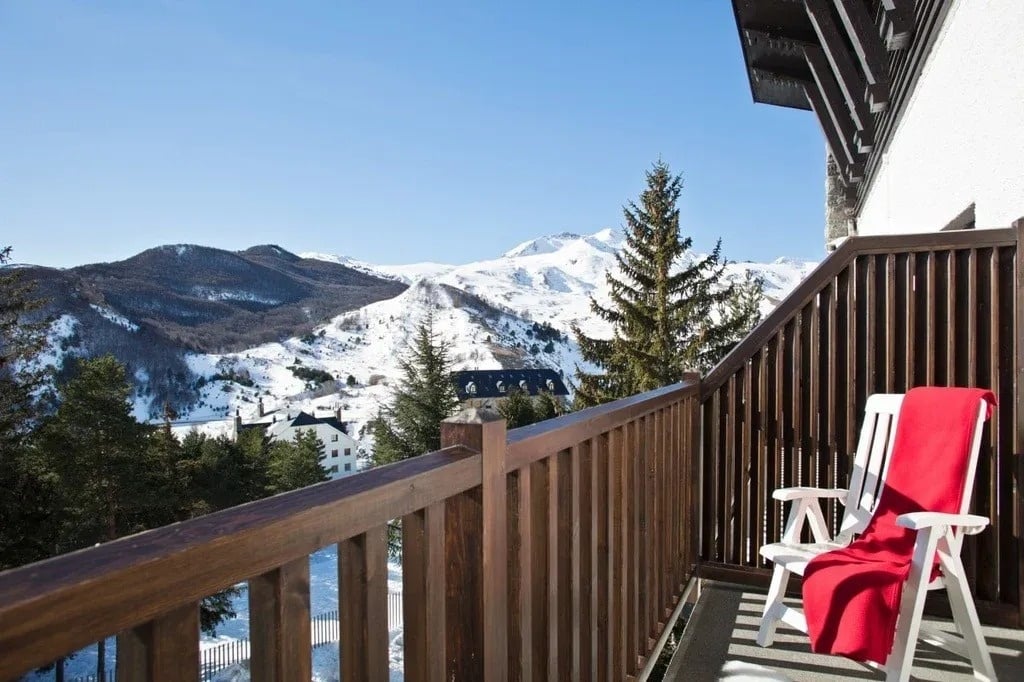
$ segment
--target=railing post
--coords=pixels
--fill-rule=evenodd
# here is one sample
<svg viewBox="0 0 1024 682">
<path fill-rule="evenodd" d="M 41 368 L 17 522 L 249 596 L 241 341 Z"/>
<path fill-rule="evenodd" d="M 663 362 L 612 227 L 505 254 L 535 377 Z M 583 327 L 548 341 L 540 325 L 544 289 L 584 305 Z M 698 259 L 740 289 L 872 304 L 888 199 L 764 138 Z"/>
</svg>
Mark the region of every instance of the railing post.
<svg viewBox="0 0 1024 682">
<path fill-rule="evenodd" d="M 1012 226 L 1016 236 L 1014 297 L 1015 304 L 1014 317 L 1015 370 L 1014 377 L 1014 446 L 1013 454 L 1016 459 L 1016 477 L 1013 500 L 1016 523 L 1018 530 L 1017 537 L 1018 625 L 1024 625 L 1024 539 L 1020 538 L 1024 530 L 1024 216 L 1014 222 Z"/>
<path fill-rule="evenodd" d="M 249 580 L 249 605 L 251 639 L 250 662 L 251 678 L 253 682 L 277 682 L 306 680 L 312 676 L 311 663 L 310 602 L 309 561 L 306 556 Z"/>
<path fill-rule="evenodd" d="M 703 467 L 703 446 L 702 435 L 703 423 L 701 401 L 703 388 L 701 384 L 702 380 L 700 372 L 684 373 L 683 381 L 693 381 L 697 383 L 697 389 L 689 400 L 690 411 L 686 418 L 688 431 L 684 440 L 686 454 L 684 460 L 685 489 L 687 496 L 686 511 L 688 515 L 684 525 L 689 531 L 685 539 L 684 568 L 688 579 L 693 578 L 696 572 L 696 565 L 699 560 L 700 534 L 703 528 L 703 505 L 701 500 Z"/>
<path fill-rule="evenodd" d="M 468 409 L 441 423 L 441 447 L 461 445 L 480 451 L 482 455 L 482 486 L 449 499 L 446 505 L 445 533 L 446 581 L 447 679 L 483 679 L 501 682 L 507 679 L 508 613 L 506 423 L 498 413 L 487 409 Z"/>
<path fill-rule="evenodd" d="M 137 680 L 149 682 L 183 682 L 195 680 L 199 672 L 200 661 L 199 648 L 199 609 L 197 603 L 191 603 L 177 608 L 147 623 L 117 635 L 117 678 L 121 680 Z"/>
</svg>

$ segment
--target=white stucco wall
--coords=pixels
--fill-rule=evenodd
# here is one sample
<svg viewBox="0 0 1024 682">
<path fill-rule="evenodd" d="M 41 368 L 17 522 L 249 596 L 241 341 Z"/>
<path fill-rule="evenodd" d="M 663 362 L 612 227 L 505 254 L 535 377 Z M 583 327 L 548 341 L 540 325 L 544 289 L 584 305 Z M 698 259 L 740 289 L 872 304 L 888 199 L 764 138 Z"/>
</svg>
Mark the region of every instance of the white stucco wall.
<svg viewBox="0 0 1024 682">
<path fill-rule="evenodd" d="M 857 219 L 857 231 L 862 235 L 929 231 L 941 229 L 974 202 L 977 228 L 1005 227 L 1024 215 L 1024 0 L 950 0 L 951 6 L 909 104 L 891 141 Z"/>
<path fill-rule="evenodd" d="M 298 434 L 313 430 L 324 445 L 322 465 L 332 480 L 357 473 L 358 443 L 348 435 L 327 424 L 318 424 L 313 426 L 271 428 L 270 433 L 272 439 L 288 440 L 295 440 Z M 349 468 L 346 472 L 346 464 Z"/>
</svg>

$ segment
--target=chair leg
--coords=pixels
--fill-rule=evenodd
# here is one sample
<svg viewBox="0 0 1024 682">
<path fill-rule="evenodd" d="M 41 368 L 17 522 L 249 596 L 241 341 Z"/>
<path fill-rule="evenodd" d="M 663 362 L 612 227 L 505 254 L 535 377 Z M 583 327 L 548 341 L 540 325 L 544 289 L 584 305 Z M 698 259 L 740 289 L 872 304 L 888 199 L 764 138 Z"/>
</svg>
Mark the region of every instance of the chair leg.
<svg viewBox="0 0 1024 682">
<path fill-rule="evenodd" d="M 791 573 L 790 571 L 779 565 L 775 565 L 769 590 L 756 640 L 758 645 L 765 648 L 772 644 L 776 628 L 785 606 L 783 601 Z"/>
<path fill-rule="evenodd" d="M 929 528 L 918 532 L 910 575 L 903 589 L 892 650 L 885 663 L 886 675 L 886 682 L 905 682 L 909 681 L 912 662 L 915 654 L 921 623 L 928 582 L 938 540 L 936 529 Z"/>
<path fill-rule="evenodd" d="M 980 623 L 963 567 L 957 556 L 955 560 L 957 571 L 946 571 L 945 583 L 955 623 L 963 638 L 977 679 L 993 682 L 997 679 L 989 652 L 984 639 Z"/>
</svg>

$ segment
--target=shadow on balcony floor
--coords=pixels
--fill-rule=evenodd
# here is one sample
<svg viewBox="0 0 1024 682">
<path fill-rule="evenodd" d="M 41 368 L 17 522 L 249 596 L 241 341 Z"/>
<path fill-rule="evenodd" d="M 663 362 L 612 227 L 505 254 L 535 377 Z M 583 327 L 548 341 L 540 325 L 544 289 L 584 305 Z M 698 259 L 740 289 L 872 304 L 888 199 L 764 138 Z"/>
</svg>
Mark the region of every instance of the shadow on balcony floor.
<svg viewBox="0 0 1024 682">
<path fill-rule="evenodd" d="M 811 653 L 806 635 L 780 624 L 772 648 L 757 647 L 755 638 L 764 601 L 764 591 L 728 584 L 707 582 L 704 586 L 676 654 L 665 676 L 664 680 L 790 681 L 794 682 L 845 679 L 883 680 L 884 673 L 843 658 Z M 1024 680 L 1024 630 L 985 627 L 985 634 L 999 680 Z M 914 680 L 953 681 L 974 679 L 968 661 L 923 642 L 918 647 L 912 674 Z M 933 619 L 926 620 L 952 631 L 952 623 Z"/>
</svg>

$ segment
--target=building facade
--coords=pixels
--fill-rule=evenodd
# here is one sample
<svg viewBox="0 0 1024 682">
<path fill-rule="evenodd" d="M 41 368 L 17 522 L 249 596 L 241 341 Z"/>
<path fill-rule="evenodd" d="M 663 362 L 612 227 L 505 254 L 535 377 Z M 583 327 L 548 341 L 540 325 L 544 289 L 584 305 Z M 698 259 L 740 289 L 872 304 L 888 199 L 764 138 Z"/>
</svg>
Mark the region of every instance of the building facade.
<svg viewBox="0 0 1024 682">
<path fill-rule="evenodd" d="M 273 441 L 294 441 L 299 434 L 313 431 L 323 444 L 321 463 L 331 480 L 356 473 L 359 450 L 359 443 L 347 433 L 348 429 L 342 420 L 340 408 L 321 416 L 301 411 L 275 410 L 265 413 L 261 400 L 256 419 L 244 423 L 239 415 L 235 419 L 235 434 L 243 430 L 258 428 L 264 430 L 267 438 Z"/>
</svg>

